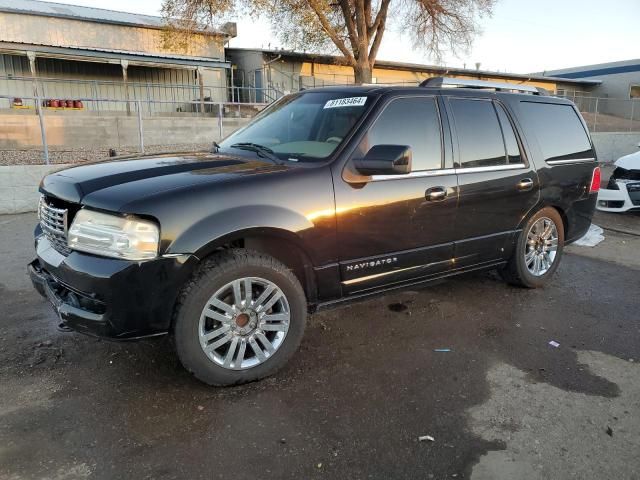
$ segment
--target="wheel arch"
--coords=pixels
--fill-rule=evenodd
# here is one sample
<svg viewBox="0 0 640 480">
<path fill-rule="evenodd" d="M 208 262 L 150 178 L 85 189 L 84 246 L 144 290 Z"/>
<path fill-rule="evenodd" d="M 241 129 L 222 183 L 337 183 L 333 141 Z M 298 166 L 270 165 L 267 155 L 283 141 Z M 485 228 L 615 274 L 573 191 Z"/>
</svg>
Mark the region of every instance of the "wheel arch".
<svg viewBox="0 0 640 480">
<path fill-rule="evenodd" d="M 555 204 L 541 204 L 534 208 L 532 208 L 522 220 L 518 228 L 522 230 L 529 220 L 531 218 L 539 212 L 545 208 L 552 208 L 557 211 L 561 218 L 563 223 L 563 232 L 566 239 L 567 237 L 569 222 L 565 207 Z"/>
<path fill-rule="evenodd" d="M 563 207 L 558 205 L 553 204 L 547 206 L 554 209 L 557 211 L 561 218 L 563 223 L 564 237 L 566 239 L 568 238 L 569 228 L 569 220 L 566 211 Z"/>
<path fill-rule="evenodd" d="M 234 248 L 242 248 L 267 254 L 277 259 L 290 269 L 299 280 L 306 294 L 308 303 L 316 302 L 317 298 L 317 284 L 312 261 L 310 256 L 307 252 L 303 241 L 296 233 L 279 228 L 267 227 L 253 227 L 231 232 L 217 238 L 202 246 L 195 254 L 201 263 L 207 258 L 221 251 Z"/>
</svg>

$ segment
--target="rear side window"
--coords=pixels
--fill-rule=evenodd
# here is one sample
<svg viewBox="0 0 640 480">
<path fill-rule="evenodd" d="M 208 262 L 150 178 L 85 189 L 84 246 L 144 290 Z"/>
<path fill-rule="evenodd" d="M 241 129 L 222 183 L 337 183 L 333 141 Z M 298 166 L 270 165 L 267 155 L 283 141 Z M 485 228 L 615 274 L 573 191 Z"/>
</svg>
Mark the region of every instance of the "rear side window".
<svg viewBox="0 0 640 480">
<path fill-rule="evenodd" d="M 460 168 L 466 168 L 500 166 L 506 165 L 507 160 L 505 152 L 505 145 L 500 124 L 492 101 L 452 98 L 450 103 L 458 139 Z"/>
<path fill-rule="evenodd" d="M 531 131 L 536 136 L 545 161 L 579 160 L 594 157 L 589 139 L 583 125 L 573 107 L 569 105 L 532 102 L 521 102 L 522 121 L 527 127 L 527 131 Z"/>
<path fill-rule="evenodd" d="M 416 171 L 436 169 L 440 169 L 442 164 L 441 128 L 438 112 L 434 98 L 428 97 L 408 97 L 395 99 L 388 104 L 364 137 L 359 147 L 362 154 L 366 153 L 373 146 L 386 144 L 411 146 L 412 151 L 412 170 Z"/>
</svg>

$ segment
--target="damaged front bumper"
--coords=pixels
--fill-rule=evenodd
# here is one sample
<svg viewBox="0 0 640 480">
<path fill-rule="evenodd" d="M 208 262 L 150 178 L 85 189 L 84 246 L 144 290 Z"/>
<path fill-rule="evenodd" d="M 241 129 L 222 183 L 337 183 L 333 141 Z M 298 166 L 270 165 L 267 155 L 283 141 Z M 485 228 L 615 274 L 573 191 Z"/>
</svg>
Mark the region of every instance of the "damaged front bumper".
<svg viewBox="0 0 640 480">
<path fill-rule="evenodd" d="M 36 240 L 37 258 L 28 265 L 28 272 L 35 289 L 51 303 L 59 320 L 60 327 L 95 336 L 117 340 L 129 340 L 166 334 L 170 328 L 174 305 L 181 288 L 196 264 L 195 257 L 188 255 L 164 257 L 142 262 L 105 258 L 74 251 L 66 257 L 56 251 L 45 236 L 41 235 Z"/>
<path fill-rule="evenodd" d="M 108 327 L 106 315 L 106 308 L 103 302 L 95 300 L 88 296 L 74 291 L 60 282 L 42 268 L 40 262 L 36 259 L 28 265 L 28 273 L 35 289 L 44 297 L 48 299 L 60 321 L 59 327 L 64 330 L 84 330 L 96 336 L 108 336 Z"/>
</svg>

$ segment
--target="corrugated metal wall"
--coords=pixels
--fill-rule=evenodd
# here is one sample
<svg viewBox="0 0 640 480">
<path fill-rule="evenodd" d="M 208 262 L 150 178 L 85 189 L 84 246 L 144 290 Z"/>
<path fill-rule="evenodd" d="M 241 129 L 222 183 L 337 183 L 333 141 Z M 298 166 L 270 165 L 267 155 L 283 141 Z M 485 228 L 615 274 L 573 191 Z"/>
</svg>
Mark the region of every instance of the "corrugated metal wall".
<svg viewBox="0 0 640 480">
<path fill-rule="evenodd" d="M 83 98 L 126 99 L 121 66 L 117 64 L 73 61 L 47 58 L 36 58 L 36 65 L 39 79 L 38 83 L 41 96 L 50 99 Z M 154 110 L 175 111 L 179 103 L 191 101 L 199 99 L 199 89 L 195 70 L 129 66 L 128 71 L 128 82 L 129 100 L 176 102 L 174 104 L 154 105 Z M 28 59 L 24 56 L 0 54 L 0 94 L 18 97 L 31 96 L 33 92 Z M 100 104 L 101 110 L 124 110 L 126 106 L 122 103 L 111 102 L 107 104 Z M 205 96 L 212 97 L 214 85 L 205 90 Z M 9 102 L 0 100 L 0 107 L 7 108 Z M 99 108 L 92 102 L 86 105 L 87 109 Z"/>
<path fill-rule="evenodd" d="M 29 63 L 26 56 L 6 55 L 0 54 L 0 94 L 7 95 L 14 95 L 17 97 L 28 96 L 33 94 L 32 84 L 21 81 L 20 82 L 8 79 L 9 76 L 29 76 Z M 7 108 L 9 101 L 0 98 L 0 107 Z"/>
</svg>

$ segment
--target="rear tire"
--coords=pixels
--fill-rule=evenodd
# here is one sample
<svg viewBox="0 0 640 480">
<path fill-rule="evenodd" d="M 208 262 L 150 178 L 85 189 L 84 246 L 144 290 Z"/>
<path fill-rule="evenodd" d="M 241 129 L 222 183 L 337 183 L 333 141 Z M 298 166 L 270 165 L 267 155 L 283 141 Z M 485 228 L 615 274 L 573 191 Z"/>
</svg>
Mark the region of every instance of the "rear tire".
<svg viewBox="0 0 640 480">
<path fill-rule="evenodd" d="M 232 249 L 214 255 L 203 264 L 185 286 L 181 293 L 174 317 L 174 343 L 179 358 L 184 367 L 200 380 L 210 385 L 223 386 L 247 383 L 273 374 L 285 364 L 296 351 L 300 343 L 305 329 L 307 309 L 306 297 L 298 279 L 286 266 L 274 258 L 262 253 L 243 249 Z"/>
<path fill-rule="evenodd" d="M 545 207 L 539 211 L 528 220 L 518 237 L 515 250 L 507 265 L 499 271 L 504 280 L 511 284 L 528 288 L 538 288 L 544 286 L 555 272 L 561 260 L 564 244 L 564 227 L 562 219 L 558 211 L 551 207 Z"/>
</svg>

